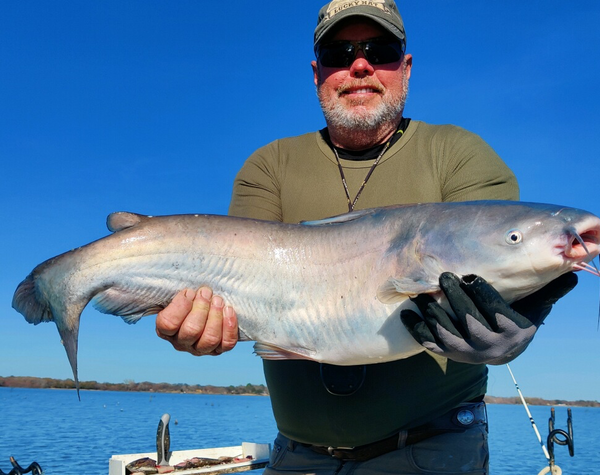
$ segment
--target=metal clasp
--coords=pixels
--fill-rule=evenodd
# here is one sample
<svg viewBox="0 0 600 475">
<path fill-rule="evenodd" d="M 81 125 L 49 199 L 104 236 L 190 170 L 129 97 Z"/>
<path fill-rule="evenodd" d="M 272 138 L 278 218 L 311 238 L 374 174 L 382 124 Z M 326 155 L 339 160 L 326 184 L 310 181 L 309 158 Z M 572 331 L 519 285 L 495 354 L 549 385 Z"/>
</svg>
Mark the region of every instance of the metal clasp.
<svg viewBox="0 0 600 475">
<path fill-rule="evenodd" d="M 331 457 L 336 458 L 337 456 L 335 453 L 335 451 L 346 451 L 350 452 L 354 450 L 356 448 L 354 447 L 331 447 L 331 446 L 327 448 L 327 451 Z"/>
</svg>

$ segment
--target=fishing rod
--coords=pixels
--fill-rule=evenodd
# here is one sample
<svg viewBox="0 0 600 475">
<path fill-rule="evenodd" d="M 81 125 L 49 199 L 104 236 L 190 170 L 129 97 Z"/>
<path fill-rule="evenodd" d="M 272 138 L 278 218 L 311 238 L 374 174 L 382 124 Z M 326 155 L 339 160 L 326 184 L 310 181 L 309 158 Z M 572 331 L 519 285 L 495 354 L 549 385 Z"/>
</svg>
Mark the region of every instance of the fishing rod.
<svg viewBox="0 0 600 475">
<path fill-rule="evenodd" d="M 571 409 L 568 407 L 568 418 L 567 420 L 568 432 L 561 429 L 554 429 L 555 417 L 555 413 L 554 408 L 551 408 L 551 416 L 549 420 L 549 434 L 547 438 L 547 443 L 550 450 L 547 449 L 543 442 L 536 424 L 529 410 L 528 405 L 520 389 L 508 362 L 506 366 L 510 374 L 525 409 L 530 420 L 530 422 L 548 462 L 548 466 L 541 470 L 537 475 L 562 475 L 562 471 L 560 467 L 555 464 L 554 453 L 554 444 L 563 445 L 568 445 L 570 457 L 574 457 L 574 446 L 573 437 L 572 416 Z"/>
<path fill-rule="evenodd" d="M 531 424 L 547 460 L 550 462 L 550 455 L 546 447 L 543 442 L 540 434 L 536 424 L 528 407 L 528 405 L 520 389 L 512 371 L 509 364 L 507 362 L 506 366 L 510 374 L 525 409 L 529 418 Z"/>
</svg>

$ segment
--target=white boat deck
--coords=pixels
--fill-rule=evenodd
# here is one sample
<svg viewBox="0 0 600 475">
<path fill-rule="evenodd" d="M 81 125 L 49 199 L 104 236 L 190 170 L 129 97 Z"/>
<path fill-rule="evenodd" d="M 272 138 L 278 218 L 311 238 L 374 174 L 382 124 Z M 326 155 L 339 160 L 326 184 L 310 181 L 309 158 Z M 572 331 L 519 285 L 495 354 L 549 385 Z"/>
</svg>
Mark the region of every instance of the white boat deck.
<svg viewBox="0 0 600 475">
<path fill-rule="evenodd" d="M 203 449 L 176 451 L 171 452 L 169 463 L 172 466 L 195 457 L 217 459 L 220 457 L 235 457 L 244 458 L 251 456 L 251 460 L 234 463 L 215 465 L 199 468 L 171 471 L 163 473 L 173 473 L 178 475 L 215 474 L 231 473 L 242 472 L 261 468 L 267 465 L 270 452 L 270 444 L 265 444 L 247 443 L 245 442 L 238 446 Z M 126 475 L 126 466 L 133 461 L 147 457 L 156 460 L 157 456 L 156 452 L 146 453 L 114 455 L 109 459 L 109 475 Z"/>
</svg>

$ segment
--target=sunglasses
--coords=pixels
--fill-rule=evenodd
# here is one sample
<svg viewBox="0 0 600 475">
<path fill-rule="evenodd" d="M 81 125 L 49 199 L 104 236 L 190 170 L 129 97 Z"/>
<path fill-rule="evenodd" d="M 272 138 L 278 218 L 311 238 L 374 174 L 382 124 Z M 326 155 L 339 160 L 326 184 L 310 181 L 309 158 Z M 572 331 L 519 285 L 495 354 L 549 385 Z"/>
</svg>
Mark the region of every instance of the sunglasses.
<svg viewBox="0 0 600 475">
<path fill-rule="evenodd" d="M 377 38 L 363 41 L 353 41 L 345 40 L 328 43 L 318 47 L 317 53 L 317 57 L 322 66 L 336 68 L 347 68 L 353 63 L 356 58 L 358 51 L 362 51 L 367 61 L 373 65 L 377 65 L 393 63 L 399 61 L 402 57 L 404 53 L 403 45 L 396 40 L 385 38 Z"/>
</svg>

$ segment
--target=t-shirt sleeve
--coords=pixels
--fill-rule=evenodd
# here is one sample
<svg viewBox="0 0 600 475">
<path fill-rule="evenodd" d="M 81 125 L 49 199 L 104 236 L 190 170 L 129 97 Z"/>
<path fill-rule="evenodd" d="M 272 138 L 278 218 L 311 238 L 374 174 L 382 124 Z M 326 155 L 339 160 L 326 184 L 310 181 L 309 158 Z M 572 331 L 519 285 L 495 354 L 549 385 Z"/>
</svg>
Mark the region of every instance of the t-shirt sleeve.
<svg viewBox="0 0 600 475">
<path fill-rule="evenodd" d="M 229 215 L 235 216 L 274 221 L 282 221 L 282 207 L 280 193 L 280 181 L 278 175 L 278 145 L 276 141 L 257 150 L 247 159 L 235 178 L 229 210 Z"/>
<path fill-rule="evenodd" d="M 446 158 L 438 161 L 441 168 L 440 172 L 443 201 L 501 200 L 519 200 L 519 190 L 516 178 L 514 174 L 496 153 L 482 138 L 475 134 L 458 127 L 450 126 L 454 132 L 445 136 L 443 141 L 434 141 L 435 153 L 441 153 Z"/>
</svg>

